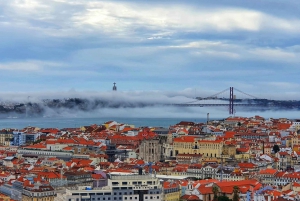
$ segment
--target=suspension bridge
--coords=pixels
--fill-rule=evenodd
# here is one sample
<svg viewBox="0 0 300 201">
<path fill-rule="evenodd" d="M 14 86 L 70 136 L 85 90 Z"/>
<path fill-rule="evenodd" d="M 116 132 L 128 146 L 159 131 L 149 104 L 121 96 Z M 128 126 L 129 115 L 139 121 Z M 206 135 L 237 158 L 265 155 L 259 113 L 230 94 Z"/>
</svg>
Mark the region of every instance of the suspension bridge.
<svg viewBox="0 0 300 201">
<path fill-rule="evenodd" d="M 230 115 L 235 113 L 235 107 L 258 107 L 264 109 L 272 109 L 276 108 L 287 109 L 300 109 L 300 101 L 290 100 L 284 100 L 284 101 L 264 99 L 259 98 L 244 92 L 234 87 L 230 87 L 222 91 L 212 95 L 204 98 L 200 97 L 196 97 L 195 100 L 183 103 L 171 104 L 175 106 L 188 107 L 215 107 L 219 106 L 228 107 L 229 113 Z"/>
</svg>

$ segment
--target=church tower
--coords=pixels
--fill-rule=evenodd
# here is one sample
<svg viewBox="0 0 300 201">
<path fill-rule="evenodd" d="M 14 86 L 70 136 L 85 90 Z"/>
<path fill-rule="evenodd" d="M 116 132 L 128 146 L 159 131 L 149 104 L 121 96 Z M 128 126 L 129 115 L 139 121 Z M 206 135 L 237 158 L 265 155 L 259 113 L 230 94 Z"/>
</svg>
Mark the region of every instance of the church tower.
<svg viewBox="0 0 300 201">
<path fill-rule="evenodd" d="M 114 83 L 113 90 L 113 91 L 117 91 L 116 83 L 114 81 L 113 85 Z"/>
</svg>

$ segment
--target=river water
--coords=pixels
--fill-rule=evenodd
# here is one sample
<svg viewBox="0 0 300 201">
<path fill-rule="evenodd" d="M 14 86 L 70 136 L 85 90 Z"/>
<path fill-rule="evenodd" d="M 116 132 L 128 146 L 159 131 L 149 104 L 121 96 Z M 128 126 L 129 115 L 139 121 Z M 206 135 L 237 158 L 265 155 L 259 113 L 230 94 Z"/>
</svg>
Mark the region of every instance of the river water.
<svg viewBox="0 0 300 201">
<path fill-rule="evenodd" d="M 137 127 L 146 126 L 154 127 L 154 126 L 167 128 L 171 125 L 178 123 L 181 121 L 204 122 L 207 120 L 204 118 L 199 119 L 191 118 L 133 118 L 131 117 L 127 118 L 113 117 L 115 118 L 109 117 L 110 118 L 101 117 L 97 118 L 96 117 L 92 118 L 18 118 L 0 119 L 0 128 L 15 128 L 19 129 L 23 128 L 27 126 L 33 126 L 41 128 L 71 128 L 83 126 L 87 126 L 92 124 L 96 124 L 100 125 L 107 121 L 113 120 L 122 123 L 132 124 Z"/>
<path fill-rule="evenodd" d="M 61 113 L 63 117 L 19 118 L 4 118 L 0 119 L 0 129 L 5 128 L 15 128 L 20 129 L 29 126 L 33 126 L 41 128 L 65 128 L 85 126 L 93 124 L 97 124 L 100 125 L 107 121 L 113 120 L 122 123 L 132 124 L 138 127 L 144 126 L 155 127 L 163 127 L 167 128 L 171 125 L 173 125 L 182 121 L 190 121 L 199 123 L 202 122 L 206 122 L 207 113 L 209 113 L 211 119 L 223 119 L 229 117 L 227 108 L 220 109 L 218 108 L 200 107 L 196 108 L 188 107 L 149 107 L 147 108 L 134 108 L 102 109 L 97 111 L 84 113 L 76 111 L 72 114 L 68 113 Z M 245 111 L 241 110 L 237 110 L 235 116 L 251 117 L 257 115 L 259 115 L 265 118 L 278 118 L 282 117 L 290 119 L 300 119 L 300 111 L 268 111 L 264 112 L 255 110 L 251 110 Z"/>
</svg>

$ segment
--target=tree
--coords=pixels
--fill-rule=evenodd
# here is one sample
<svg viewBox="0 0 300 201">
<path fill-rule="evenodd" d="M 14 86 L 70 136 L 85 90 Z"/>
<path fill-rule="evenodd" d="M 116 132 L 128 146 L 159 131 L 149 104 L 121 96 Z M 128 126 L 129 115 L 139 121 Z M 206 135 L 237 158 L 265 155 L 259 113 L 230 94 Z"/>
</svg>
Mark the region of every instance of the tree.
<svg viewBox="0 0 300 201">
<path fill-rule="evenodd" d="M 218 201 L 218 196 L 219 190 L 217 186 L 213 186 L 212 191 L 214 195 L 213 200 L 214 201 Z"/>
<path fill-rule="evenodd" d="M 226 196 L 219 196 L 218 199 L 218 201 L 232 201 Z"/>
<path fill-rule="evenodd" d="M 237 124 L 240 128 L 242 124 L 243 123 L 239 122 Z"/>
<path fill-rule="evenodd" d="M 232 201 L 239 201 L 239 187 L 238 186 L 234 186 L 233 189 L 233 197 Z"/>
<path fill-rule="evenodd" d="M 273 147 L 273 152 L 276 153 L 280 151 L 280 149 L 278 145 L 276 143 Z"/>
</svg>

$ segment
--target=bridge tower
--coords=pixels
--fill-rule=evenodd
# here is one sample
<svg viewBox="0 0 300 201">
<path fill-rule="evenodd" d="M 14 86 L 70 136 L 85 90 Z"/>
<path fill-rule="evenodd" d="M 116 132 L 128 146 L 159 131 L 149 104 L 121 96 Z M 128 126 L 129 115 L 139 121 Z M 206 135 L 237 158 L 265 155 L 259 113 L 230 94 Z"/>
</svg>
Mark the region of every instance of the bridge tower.
<svg viewBox="0 0 300 201">
<path fill-rule="evenodd" d="M 229 113 L 230 115 L 234 114 L 234 103 L 233 105 L 234 98 L 233 91 L 233 87 L 230 87 L 230 91 L 229 106 Z"/>
</svg>

